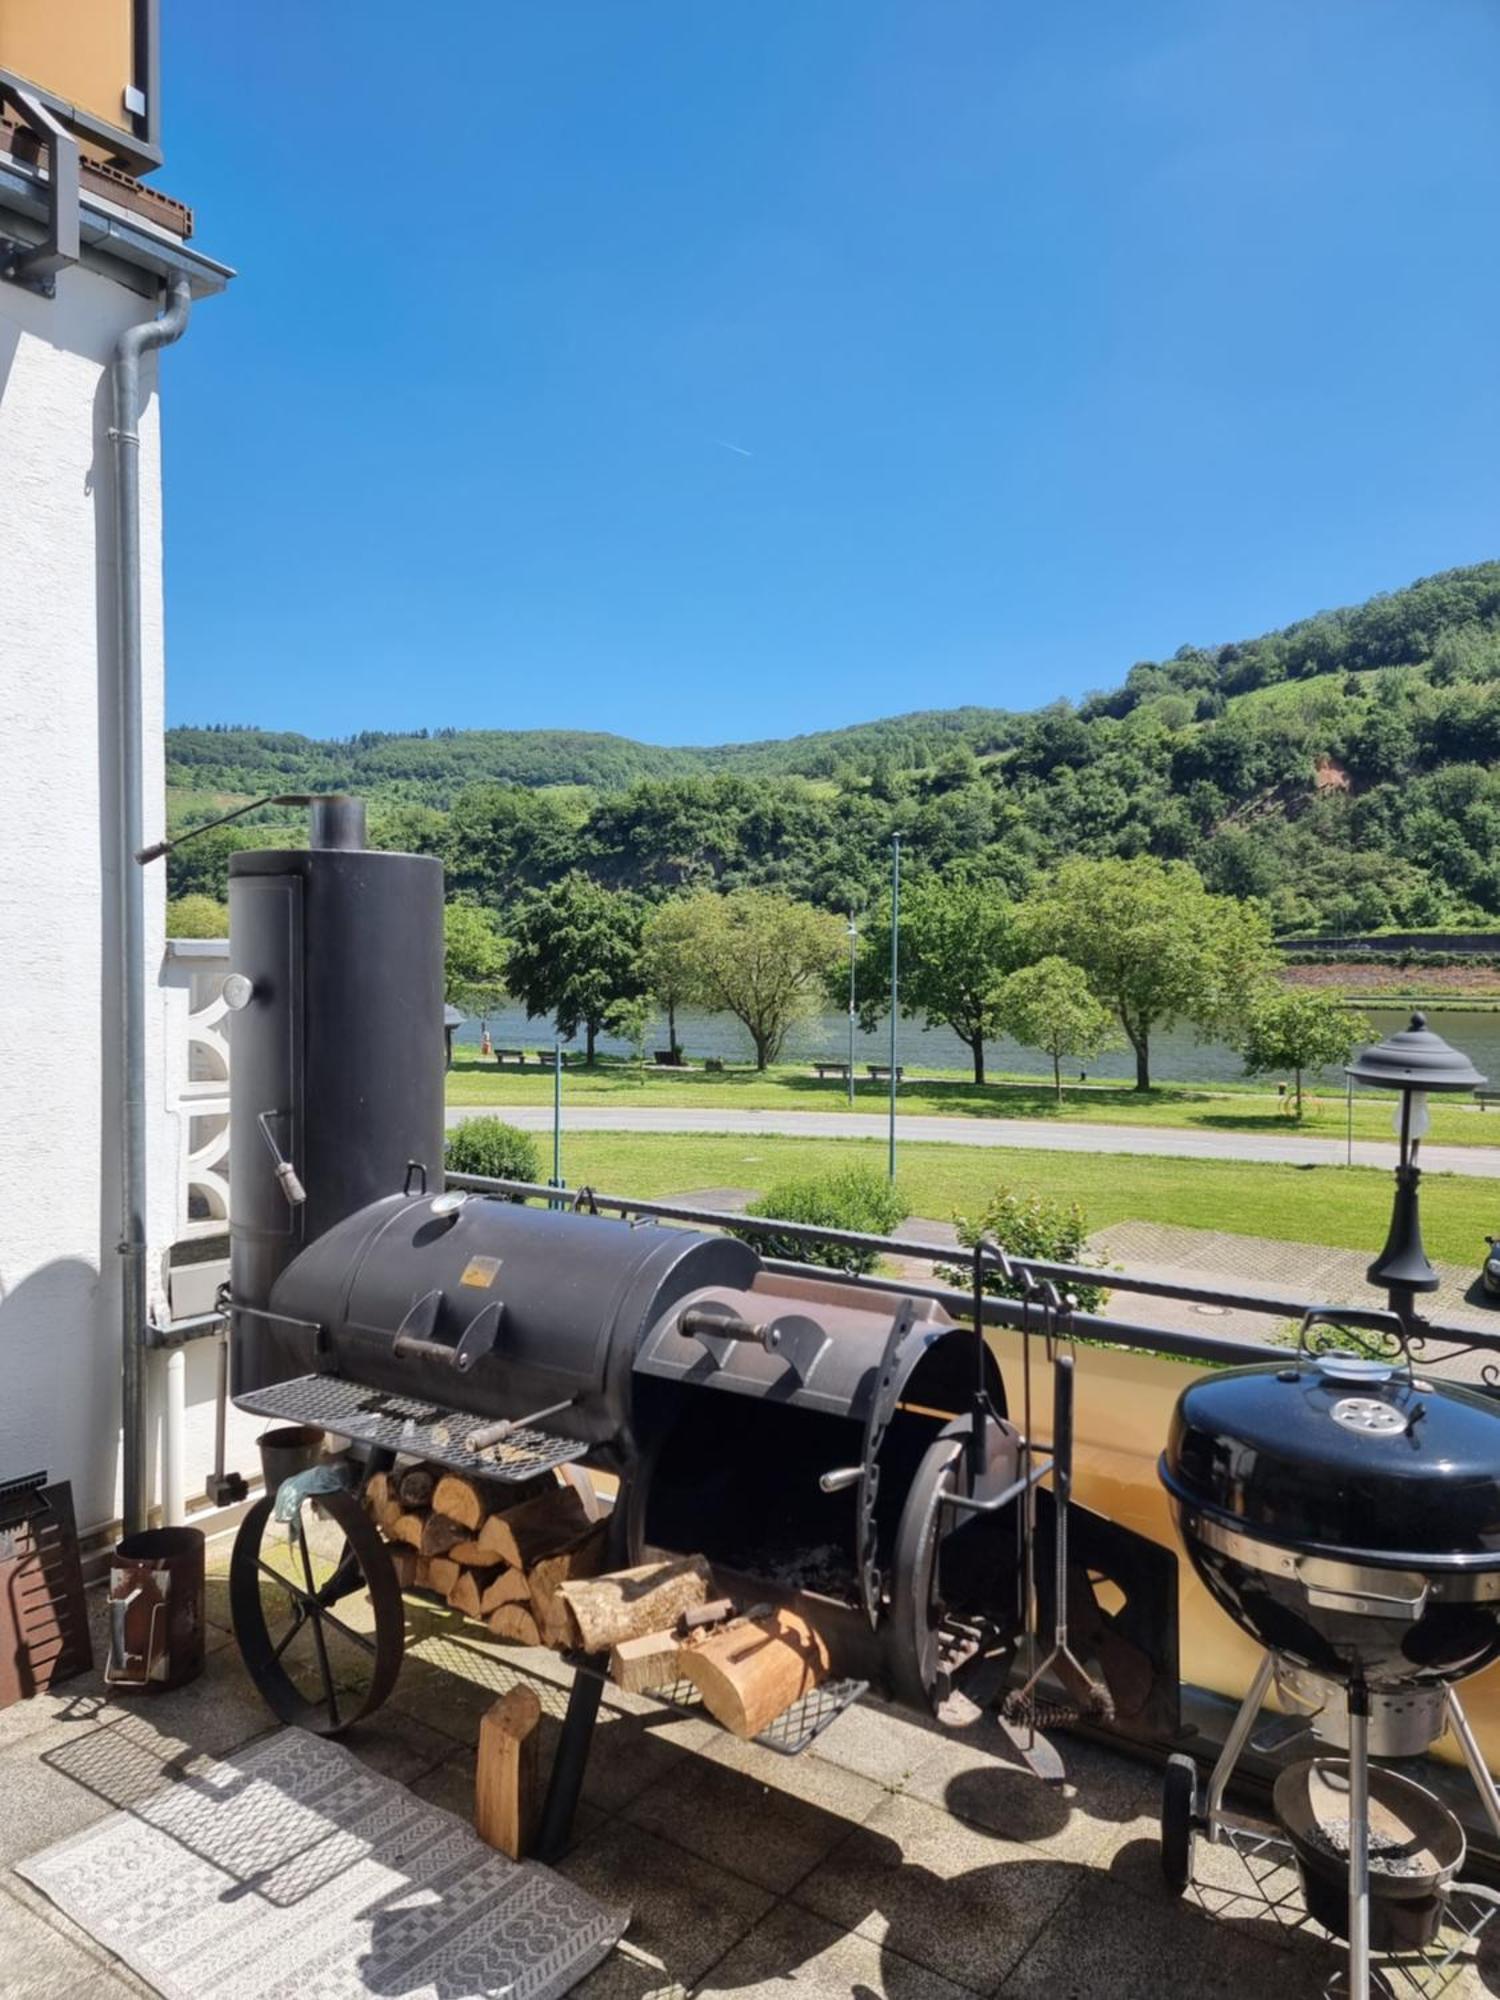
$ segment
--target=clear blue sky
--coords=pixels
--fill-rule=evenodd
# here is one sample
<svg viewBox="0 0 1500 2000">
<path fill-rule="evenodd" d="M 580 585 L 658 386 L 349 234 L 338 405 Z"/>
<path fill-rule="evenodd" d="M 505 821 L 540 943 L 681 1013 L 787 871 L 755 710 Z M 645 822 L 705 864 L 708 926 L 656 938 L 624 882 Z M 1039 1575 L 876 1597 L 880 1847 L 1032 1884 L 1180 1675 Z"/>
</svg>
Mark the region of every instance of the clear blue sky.
<svg viewBox="0 0 1500 2000">
<path fill-rule="evenodd" d="M 1500 9 L 1482 0 L 702 0 L 262 0 L 230 7 L 166 0 L 163 187 L 196 205 L 201 245 L 242 272 L 166 360 L 169 718 L 242 721 L 321 734 L 440 725 L 601 727 L 665 742 L 744 739 L 965 702 L 1021 707 L 1115 683 L 1134 660 L 1254 631 L 1499 551 L 1500 387 Z"/>
</svg>

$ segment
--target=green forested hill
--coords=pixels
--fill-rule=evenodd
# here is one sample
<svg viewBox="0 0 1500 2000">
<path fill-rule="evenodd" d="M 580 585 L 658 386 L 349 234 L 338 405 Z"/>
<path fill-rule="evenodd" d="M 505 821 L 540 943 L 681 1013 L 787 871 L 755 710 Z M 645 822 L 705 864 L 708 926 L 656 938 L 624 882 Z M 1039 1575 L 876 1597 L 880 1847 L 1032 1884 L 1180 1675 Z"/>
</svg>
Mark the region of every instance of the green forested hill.
<svg viewBox="0 0 1500 2000">
<path fill-rule="evenodd" d="M 686 883 L 774 883 L 837 908 L 864 902 L 881 877 L 890 832 L 903 830 L 914 870 L 968 864 L 1018 889 L 1060 855 L 1150 853 L 1193 860 L 1213 888 L 1265 897 L 1279 924 L 1358 928 L 1493 919 L 1500 909 L 1500 562 L 1456 570 L 1245 642 L 1181 649 L 1168 660 L 1135 664 L 1117 689 L 1024 714 L 979 708 L 930 711 L 777 742 L 674 749 L 589 732 L 452 730 L 327 742 L 240 726 L 172 729 L 166 743 L 173 824 L 208 815 L 213 804 L 280 790 L 352 789 L 371 799 L 382 839 L 442 853 L 457 887 L 501 908 L 521 890 L 577 866 L 609 884 L 660 894 Z M 231 846 L 276 835 L 269 825 L 195 844 L 174 857 L 173 891 L 219 890 Z"/>
</svg>

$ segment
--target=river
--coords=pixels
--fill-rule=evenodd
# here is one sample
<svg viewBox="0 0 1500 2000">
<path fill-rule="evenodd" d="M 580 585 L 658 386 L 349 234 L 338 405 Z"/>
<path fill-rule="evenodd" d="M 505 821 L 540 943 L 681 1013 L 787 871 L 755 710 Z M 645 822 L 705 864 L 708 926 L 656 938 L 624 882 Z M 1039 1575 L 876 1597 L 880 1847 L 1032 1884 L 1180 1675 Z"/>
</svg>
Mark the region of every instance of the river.
<svg viewBox="0 0 1500 2000">
<path fill-rule="evenodd" d="M 1226 1042 L 1200 1039 L 1189 1027 L 1181 1026 L 1152 1036 L 1151 1064 L 1154 1081 L 1210 1083 L 1244 1079 L 1242 1059 Z M 1430 1024 L 1493 1080 L 1500 1081 L 1500 1010 L 1446 1008 L 1433 1013 Z M 750 1038 L 733 1017 L 683 1009 L 678 1012 L 678 1037 L 689 1062 L 712 1056 L 739 1064 L 753 1060 Z M 928 1029 L 918 1020 L 901 1020 L 897 1030 L 897 1061 L 910 1067 L 971 1073 L 968 1048 L 948 1029 Z M 798 1023 L 788 1038 L 785 1061 L 846 1060 L 849 1042 L 847 1015 L 830 1012 Z M 546 1019 L 529 1020 L 520 1006 L 508 1005 L 490 1016 L 491 1039 L 499 1046 L 537 1048 L 551 1041 Z M 990 1073 L 1051 1076 L 1048 1058 L 1004 1038 L 986 1046 Z M 1134 1058 L 1128 1048 L 1104 1054 L 1085 1067 L 1092 1078 L 1134 1080 Z M 871 1034 L 855 1032 L 855 1066 L 889 1060 L 889 1028 L 884 1024 Z M 1379 1037 L 1407 1024 L 1409 1007 L 1373 1006 L 1362 1009 Z M 647 1042 L 648 1052 L 667 1046 L 665 1015 L 654 1021 Z M 628 1045 L 602 1034 L 597 1045 L 603 1053 L 629 1054 Z M 458 1042 L 478 1042 L 480 1026 L 471 1020 L 456 1032 Z M 1342 1074 L 1328 1071 L 1321 1080 L 1342 1087 Z M 1076 1079 L 1079 1066 L 1074 1063 L 1064 1074 Z"/>
</svg>

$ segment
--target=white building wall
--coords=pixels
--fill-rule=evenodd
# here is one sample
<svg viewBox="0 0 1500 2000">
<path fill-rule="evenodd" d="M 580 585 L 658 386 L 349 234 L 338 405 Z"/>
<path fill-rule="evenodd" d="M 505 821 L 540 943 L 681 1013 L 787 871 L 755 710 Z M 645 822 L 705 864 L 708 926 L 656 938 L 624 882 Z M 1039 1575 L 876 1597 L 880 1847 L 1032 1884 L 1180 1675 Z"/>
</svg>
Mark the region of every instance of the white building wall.
<svg viewBox="0 0 1500 2000">
<path fill-rule="evenodd" d="M 155 313 L 150 299 L 83 268 L 62 272 L 55 301 L 0 283 L 0 1478 L 42 1469 L 71 1480 L 80 1527 L 105 1523 L 119 1513 L 119 1097 L 113 887 L 121 861 L 116 838 L 112 502 L 108 361 L 122 329 Z M 169 1021 L 163 984 L 164 870 L 146 870 L 150 1140 L 150 1297 L 165 1311 L 165 1257 L 176 1223 L 178 1121 L 168 1096 Z M 145 838 L 157 837 L 163 816 L 163 631 L 159 433 L 155 357 L 146 358 L 141 421 Z M 189 1491 L 200 1489 L 205 1465 L 189 1465 Z M 204 1368 L 196 1366 L 192 1393 L 201 1396 Z"/>
</svg>

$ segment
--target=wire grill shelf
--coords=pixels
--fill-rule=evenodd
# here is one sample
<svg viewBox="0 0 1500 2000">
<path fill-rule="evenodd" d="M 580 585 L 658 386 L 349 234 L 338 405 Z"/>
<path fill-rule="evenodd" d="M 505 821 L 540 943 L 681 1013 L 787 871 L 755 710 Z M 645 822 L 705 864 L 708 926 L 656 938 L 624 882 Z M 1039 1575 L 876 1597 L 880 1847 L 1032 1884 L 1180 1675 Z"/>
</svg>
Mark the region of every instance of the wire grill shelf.
<svg viewBox="0 0 1500 2000">
<path fill-rule="evenodd" d="M 516 1484 L 585 1456 L 587 1445 L 534 1429 L 518 1428 L 496 1444 L 470 1450 L 466 1441 L 474 1432 L 494 1426 L 495 1418 L 383 1391 L 343 1378 L 314 1374 L 292 1379 L 236 1396 L 236 1407 L 291 1423 L 317 1425 L 357 1442 L 427 1459 L 459 1472 Z"/>
<path fill-rule="evenodd" d="M 752 1740 L 760 1746 L 782 1756 L 799 1756 L 846 1710 L 868 1691 L 869 1682 L 853 1678 L 824 1682 L 797 1700 Z M 645 1697 L 688 1717 L 704 1715 L 701 1693 L 693 1682 L 685 1678 L 645 1691 Z M 564 1656 L 577 1671 L 599 1674 L 599 1667 L 585 1655 L 570 1653 Z"/>
</svg>

